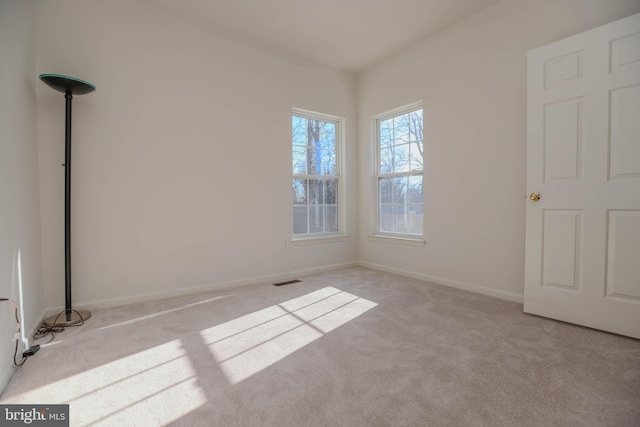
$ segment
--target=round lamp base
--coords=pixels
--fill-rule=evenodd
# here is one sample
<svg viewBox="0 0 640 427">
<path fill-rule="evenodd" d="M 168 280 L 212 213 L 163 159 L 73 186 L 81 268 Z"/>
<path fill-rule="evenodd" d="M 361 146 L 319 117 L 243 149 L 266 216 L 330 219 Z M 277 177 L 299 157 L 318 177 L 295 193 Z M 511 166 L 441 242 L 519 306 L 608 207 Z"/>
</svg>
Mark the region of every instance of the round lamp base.
<svg viewBox="0 0 640 427">
<path fill-rule="evenodd" d="M 91 313 L 86 310 L 74 310 L 72 309 L 69 314 L 69 317 L 65 311 L 58 314 L 50 316 L 45 318 L 43 322 L 45 326 L 50 327 L 64 327 L 77 325 L 82 323 L 91 317 Z"/>
</svg>

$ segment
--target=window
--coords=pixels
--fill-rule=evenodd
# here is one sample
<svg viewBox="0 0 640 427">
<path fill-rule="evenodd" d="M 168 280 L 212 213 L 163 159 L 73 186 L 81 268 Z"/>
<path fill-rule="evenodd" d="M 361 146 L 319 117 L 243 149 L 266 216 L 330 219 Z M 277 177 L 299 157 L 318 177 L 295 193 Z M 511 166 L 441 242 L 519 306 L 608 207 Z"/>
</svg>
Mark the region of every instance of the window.
<svg viewBox="0 0 640 427">
<path fill-rule="evenodd" d="M 300 110 L 294 110 L 292 117 L 293 221 L 293 229 L 294 239 L 338 234 L 342 230 L 340 195 L 341 191 L 340 168 L 340 146 L 342 119 L 321 114 Z"/>
<path fill-rule="evenodd" d="M 375 119 L 376 135 L 377 169 L 376 173 L 377 189 L 377 235 L 414 239 L 423 237 L 423 112 L 421 104 L 402 108 L 381 116 Z"/>
</svg>

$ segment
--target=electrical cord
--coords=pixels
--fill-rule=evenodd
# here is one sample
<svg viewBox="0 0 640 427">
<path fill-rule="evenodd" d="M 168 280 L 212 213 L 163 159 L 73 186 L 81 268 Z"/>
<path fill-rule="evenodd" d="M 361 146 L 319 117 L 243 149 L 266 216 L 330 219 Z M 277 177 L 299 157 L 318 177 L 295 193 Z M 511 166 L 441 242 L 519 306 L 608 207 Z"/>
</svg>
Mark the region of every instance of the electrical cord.
<svg viewBox="0 0 640 427">
<path fill-rule="evenodd" d="M 55 337 L 55 333 L 60 333 L 64 331 L 66 327 L 74 326 L 80 326 L 84 324 L 84 317 L 77 311 L 73 309 L 70 310 L 74 312 L 80 317 L 80 322 L 75 324 L 64 326 L 57 324 L 58 320 L 62 315 L 66 315 L 66 310 L 64 310 L 57 315 L 54 320 L 50 326 L 43 323 L 37 327 L 33 335 L 34 339 L 39 339 L 51 335 L 51 337 L 47 343 L 50 343 Z"/>
<path fill-rule="evenodd" d="M 11 302 L 14 308 L 17 331 L 13 338 L 16 340 L 13 359 L 15 366 L 22 366 L 30 356 L 32 356 L 39 350 L 40 346 L 36 345 L 25 350 L 22 355 L 22 360 L 18 361 L 17 358 L 18 357 L 19 339 L 22 329 L 21 322 L 18 313 L 18 306 L 15 300 L 12 300 L 8 298 L 0 298 L 0 302 L 9 301 Z M 67 310 L 62 310 L 55 318 L 52 325 L 50 326 L 43 324 L 39 325 L 34 333 L 33 338 L 36 339 L 43 338 L 51 334 L 51 337 L 47 343 L 51 342 L 55 338 L 55 334 L 65 331 L 65 326 L 57 325 L 58 320 L 62 315 L 66 315 Z M 78 310 L 70 309 L 79 316 L 80 322 L 66 326 L 79 326 L 83 325 L 85 320 Z"/>
<path fill-rule="evenodd" d="M 25 356 L 23 353 L 23 359 L 19 362 L 17 361 L 18 347 L 19 347 L 18 338 L 21 332 L 21 323 L 18 314 L 18 307 L 16 301 L 5 298 L 0 298 L 0 301 L 10 301 L 14 308 L 16 324 L 17 324 L 17 331 L 14 337 L 15 341 L 15 348 L 13 358 L 14 364 L 17 366 L 22 366 L 26 361 L 30 355 Z"/>
<path fill-rule="evenodd" d="M 22 366 L 30 356 L 24 356 L 23 354 L 23 359 L 19 362 L 17 362 L 16 357 L 17 357 L 18 349 L 18 340 L 16 340 L 15 348 L 14 353 L 13 359 L 16 366 Z"/>
</svg>

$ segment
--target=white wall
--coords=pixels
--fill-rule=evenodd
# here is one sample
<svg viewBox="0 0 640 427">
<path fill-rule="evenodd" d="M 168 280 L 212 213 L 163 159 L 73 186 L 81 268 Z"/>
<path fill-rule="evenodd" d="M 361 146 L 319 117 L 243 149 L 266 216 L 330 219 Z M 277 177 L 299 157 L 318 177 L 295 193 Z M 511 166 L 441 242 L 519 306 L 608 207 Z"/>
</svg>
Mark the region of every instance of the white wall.
<svg viewBox="0 0 640 427">
<path fill-rule="evenodd" d="M 357 182 L 356 81 L 354 76 L 242 41 L 142 1 L 116 0 L 36 1 L 37 73 L 60 73 L 84 79 L 98 86 L 94 93 L 73 98 L 72 236 L 73 305 L 126 303 L 141 295 L 164 296 L 201 286 L 227 284 L 357 261 Z M 281 249 L 282 241 L 292 236 L 290 133 L 292 106 L 344 117 L 347 123 L 348 228 L 353 234 L 349 241 Z M 64 97 L 40 82 L 37 88 L 42 212 L 43 265 L 46 307 L 62 306 L 64 297 L 63 220 Z"/>
<path fill-rule="evenodd" d="M 358 76 L 360 173 L 360 259 L 364 265 L 400 272 L 446 284 L 475 290 L 517 301 L 522 301 L 523 289 L 525 235 L 526 51 L 640 11 L 640 2 L 633 0 L 502 0 L 442 32 L 415 45 Z M 371 116 L 419 100 L 424 100 L 425 169 L 425 247 L 406 246 L 373 241 L 368 238 L 374 228 L 371 213 L 375 203 L 372 159 Z"/>
<path fill-rule="evenodd" d="M 0 0 L 0 202 L 0 297 L 19 300 L 18 279 L 18 253 L 21 258 L 24 305 L 24 326 L 28 336 L 42 316 L 42 285 L 37 137 L 36 132 L 35 57 L 33 5 L 31 1 Z M 0 302 L 0 391 L 4 389 L 13 371 L 13 338 L 16 328 L 13 306 L 8 302 Z"/>
</svg>

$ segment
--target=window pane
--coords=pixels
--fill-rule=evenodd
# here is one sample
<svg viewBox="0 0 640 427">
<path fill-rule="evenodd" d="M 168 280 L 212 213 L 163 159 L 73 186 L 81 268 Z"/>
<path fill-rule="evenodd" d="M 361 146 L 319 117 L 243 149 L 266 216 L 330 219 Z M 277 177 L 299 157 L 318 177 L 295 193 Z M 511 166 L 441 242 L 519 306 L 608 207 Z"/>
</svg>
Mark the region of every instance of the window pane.
<svg viewBox="0 0 640 427">
<path fill-rule="evenodd" d="M 423 203 L 422 182 L 422 175 L 409 176 L 408 203 Z"/>
<path fill-rule="evenodd" d="M 393 231 L 396 233 L 408 234 L 408 230 L 405 213 L 406 209 L 405 205 L 393 205 Z"/>
<path fill-rule="evenodd" d="M 407 143 L 409 142 L 409 114 L 405 114 L 394 118 L 394 144 L 397 145 Z"/>
<path fill-rule="evenodd" d="M 307 207 L 294 207 L 294 234 L 307 234 Z"/>
<path fill-rule="evenodd" d="M 316 120 L 308 119 L 306 128 L 308 145 L 307 156 L 307 174 L 319 174 L 321 171 L 321 156 L 322 158 L 321 148 L 318 143 L 321 123 Z M 319 149 L 321 153 L 318 153 Z"/>
<path fill-rule="evenodd" d="M 324 160 L 324 151 L 321 143 L 317 142 L 315 146 L 310 149 L 313 153 L 311 166 L 308 171 L 309 174 L 322 174 L 323 165 L 322 164 Z"/>
<path fill-rule="evenodd" d="M 323 180 L 309 180 L 308 185 L 309 185 L 308 200 L 308 205 L 318 205 L 323 203 Z"/>
<path fill-rule="evenodd" d="M 329 179 L 324 181 L 324 194 L 325 198 L 324 203 L 328 205 L 333 205 L 337 204 L 337 195 L 338 179 Z"/>
<path fill-rule="evenodd" d="M 380 205 L 379 222 L 380 232 L 386 232 L 393 233 L 393 205 Z"/>
<path fill-rule="evenodd" d="M 393 204 L 401 204 L 406 203 L 407 197 L 407 183 L 408 177 L 404 176 L 400 176 L 402 177 L 397 177 L 393 178 Z"/>
<path fill-rule="evenodd" d="M 323 123 L 316 120 L 311 119 L 307 119 L 306 129 L 308 145 L 313 146 L 319 140 L 320 128 Z"/>
<path fill-rule="evenodd" d="M 384 148 L 380 150 L 380 173 L 383 174 L 393 173 L 393 159 L 392 152 L 393 148 Z"/>
<path fill-rule="evenodd" d="M 337 125 L 335 123 L 316 120 L 309 120 L 308 131 L 310 150 L 312 153 L 309 157 L 310 165 L 308 173 L 313 174 L 327 174 L 336 175 L 336 129 Z"/>
<path fill-rule="evenodd" d="M 292 154 L 293 166 L 293 174 L 306 174 L 307 172 L 306 159 L 307 161 L 307 152 L 306 147 L 297 146 L 293 146 Z"/>
<path fill-rule="evenodd" d="M 320 164 L 316 162 L 317 157 L 316 148 L 315 146 L 308 146 L 306 153 L 306 163 L 307 169 L 305 173 L 310 174 L 319 174 L 321 169 Z"/>
<path fill-rule="evenodd" d="M 321 121 L 322 125 L 319 132 L 319 140 L 326 143 L 329 143 L 330 147 L 334 145 L 336 136 L 336 124 L 329 122 L 322 122 Z"/>
<path fill-rule="evenodd" d="M 316 233 L 323 232 L 323 208 L 319 206 L 309 206 L 309 233 Z"/>
<path fill-rule="evenodd" d="M 335 140 L 331 140 L 329 141 L 320 141 L 317 145 L 317 154 L 318 162 L 320 166 L 320 170 L 315 173 L 326 175 L 335 175 L 336 173 Z"/>
<path fill-rule="evenodd" d="M 408 208 L 409 233 L 414 234 L 423 235 L 423 205 L 409 205 Z"/>
<path fill-rule="evenodd" d="M 393 178 L 379 178 L 378 182 L 379 190 L 379 203 L 392 203 L 393 185 Z"/>
<path fill-rule="evenodd" d="M 337 207 L 333 206 L 325 207 L 324 210 L 325 232 L 337 232 L 338 228 Z"/>
<path fill-rule="evenodd" d="M 307 119 L 302 117 L 292 116 L 292 140 L 293 144 L 298 145 L 307 145 Z"/>
<path fill-rule="evenodd" d="M 414 142 L 410 144 L 410 166 L 411 170 L 415 171 L 419 170 L 423 170 L 423 144 L 420 140 L 420 142 Z"/>
<path fill-rule="evenodd" d="M 409 144 L 404 144 L 393 147 L 393 172 L 396 173 L 402 172 L 406 172 L 410 171 L 410 167 Z"/>
<path fill-rule="evenodd" d="M 306 195 L 307 193 L 307 179 L 301 179 L 293 178 L 293 204 L 307 204 L 307 199 Z"/>
<path fill-rule="evenodd" d="M 410 141 L 423 141 L 423 110 L 421 109 L 410 113 L 409 117 L 410 135 Z"/>
<path fill-rule="evenodd" d="M 393 119 L 387 119 L 389 120 L 380 121 L 378 130 L 379 134 L 379 142 L 380 148 L 384 148 L 390 146 L 393 140 Z"/>
</svg>

